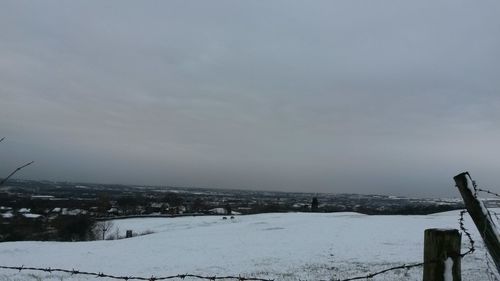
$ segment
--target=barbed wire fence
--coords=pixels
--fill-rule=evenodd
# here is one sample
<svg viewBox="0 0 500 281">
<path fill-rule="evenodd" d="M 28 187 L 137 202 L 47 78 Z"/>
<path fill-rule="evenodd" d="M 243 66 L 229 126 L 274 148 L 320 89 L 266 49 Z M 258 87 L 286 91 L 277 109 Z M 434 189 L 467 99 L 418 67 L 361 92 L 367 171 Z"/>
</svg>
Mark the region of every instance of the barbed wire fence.
<svg viewBox="0 0 500 281">
<path fill-rule="evenodd" d="M 31 271 L 36 271 L 49 273 L 53 273 L 57 272 L 62 273 L 67 273 L 71 275 L 84 275 L 97 278 L 108 278 L 110 279 L 130 281 L 134 280 L 157 281 L 161 280 L 182 279 L 191 278 L 189 279 L 212 280 L 212 281 L 219 280 L 229 280 L 252 281 L 273 281 L 273 279 L 258 278 L 238 276 L 207 276 L 192 274 L 181 274 L 166 276 L 157 277 L 155 276 L 148 277 L 128 276 L 121 276 L 103 273 L 104 272 L 96 272 L 82 271 L 73 269 L 69 270 L 68 269 L 52 268 L 29 267 L 19 266 L 5 266 L 1 265 L 0 268 L 5 269 L 17 270 L 20 272 L 24 270 Z"/>
<path fill-rule="evenodd" d="M 251 277 L 245 277 L 240 275 L 214 276 L 206 276 L 195 274 L 181 274 L 165 276 L 152 276 L 148 277 L 134 276 L 124 276 L 109 274 L 98 272 L 84 271 L 72 269 L 50 268 L 19 266 L 12 266 L 0 265 L 0 269 L 23 271 L 35 271 L 49 273 L 66 273 L 72 275 L 82 275 L 97 278 L 104 278 L 127 281 L 140 280 L 149 281 L 194 279 L 211 281 L 222 280 L 257 281 L 274 281 L 274 279 Z M 403 264 L 357 276 L 340 279 L 333 278 L 326 280 L 318 280 L 321 281 L 342 281 L 369 280 L 386 273 L 399 270 L 404 270 L 408 271 L 412 269 L 422 267 L 429 264 L 443 261 L 431 261 L 425 262 Z M 475 252 L 476 250 L 476 243 L 470 231 L 465 226 L 465 215 L 468 211 L 464 209 L 460 211 L 458 221 L 459 229 L 466 237 L 469 245 L 467 250 L 459 255 L 462 258 Z M 485 255 L 487 270 L 486 274 L 490 281 L 500 281 L 498 274 L 492 264 L 491 259 L 486 250 Z M 480 192 L 495 196 L 500 198 L 500 194 L 488 190 L 477 188 L 476 182 L 473 182 L 475 192 L 474 197 Z M 493 213 L 496 218 L 500 216 L 494 211 L 487 209 L 489 214 Z"/>
<path fill-rule="evenodd" d="M 149 277 L 129 276 L 121 276 L 103 273 L 104 272 L 98 272 L 82 271 L 73 269 L 47 268 L 36 267 L 16 266 L 8 266 L 0 265 L 0 269 L 16 270 L 20 272 L 23 271 L 35 271 L 49 273 L 66 273 L 72 275 L 83 275 L 96 278 L 105 278 L 128 281 L 136 280 L 153 281 L 179 279 L 183 280 L 186 279 L 194 279 L 214 281 L 219 280 L 259 281 L 275 281 L 275 279 L 260 278 L 239 276 L 207 276 L 192 274 L 181 274 L 166 276 L 158 276 L 160 277 L 153 276 Z M 342 281 L 365 280 L 373 279 L 375 277 L 389 272 L 403 269 L 408 270 L 415 268 L 421 267 L 427 264 L 436 263 L 442 261 L 432 261 L 425 263 L 424 262 L 418 263 L 404 264 L 369 273 L 365 275 L 358 276 L 341 279 L 336 279 L 334 278 L 326 280 L 317 280 L 320 281 Z M 459 255 L 464 256 L 470 253 L 469 252 Z"/>
<path fill-rule="evenodd" d="M 10 266 L 0 265 L 0 269 L 15 270 L 20 272 L 23 271 L 35 271 L 49 273 L 66 273 L 72 275 L 82 275 L 97 278 L 104 278 L 127 281 L 140 280 L 149 281 L 194 279 L 211 281 L 222 280 L 256 281 L 274 281 L 274 279 L 238 276 L 233 275 L 223 276 L 206 276 L 194 274 L 181 274 L 166 276 L 152 276 L 148 277 L 134 276 L 122 276 L 98 272 L 84 271 L 72 269 L 50 268 L 19 266 Z M 318 280 L 321 281 L 343 281 L 366 280 L 372 279 L 380 275 L 394 271 L 403 270 L 408 271 L 412 269 L 422 267 L 427 264 L 436 263 L 442 261 L 431 261 L 429 262 L 424 262 L 403 264 L 357 276 L 340 279 L 333 278 L 326 280 Z M 476 243 L 470 232 L 465 226 L 464 218 L 467 211 L 462 209 L 459 214 L 458 222 L 461 232 L 464 233 L 467 238 L 469 246 L 467 250 L 459 255 L 462 258 L 470 254 L 474 253 Z M 496 278 L 490 265 L 488 268 L 490 272 L 487 273 L 489 278 Z M 497 279 L 491 279 L 489 280 L 500 281 Z"/>
<path fill-rule="evenodd" d="M 123 276 L 108 274 L 101 272 L 94 272 L 71 269 L 33 267 L 0 265 L 0 269 L 4 269 L 22 271 L 35 271 L 49 273 L 57 272 L 60 273 L 66 273 L 72 275 L 83 275 L 98 278 L 104 278 L 129 281 L 135 280 L 156 281 L 162 280 L 183 279 L 189 278 L 194 279 L 214 281 L 219 280 L 259 281 L 275 281 L 272 279 L 237 276 L 206 276 L 194 274 L 181 274 L 157 277 L 153 275 L 152 277 L 129 276 Z M 421 267 L 427 264 L 441 262 L 443 261 L 431 261 L 425 262 L 406 264 L 395 266 L 374 272 L 359 276 L 342 279 L 330 279 L 327 281 L 343 281 L 366 280 L 372 279 L 375 277 L 389 272 L 403 269 L 407 271 L 411 269 Z M 467 237 L 469 244 L 469 249 L 465 252 L 458 255 L 462 258 L 475 252 L 475 242 L 469 230 L 465 227 L 464 216 L 467 211 L 466 209 L 460 211 L 458 219 L 460 230 Z M 491 256 L 485 250 L 485 257 L 487 268 L 487 276 L 490 281 L 500 281 L 499 274 L 493 266 L 491 260 Z M 478 200 L 478 193 L 483 193 L 494 196 L 500 199 L 500 194 L 489 190 L 478 187 L 476 181 L 472 181 L 474 192 L 473 196 Z M 10 178 L 15 174 L 35 162 L 31 161 L 17 168 L 6 177 L 0 180 L 0 187 Z M 497 227 L 500 221 L 500 217 L 498 213 L 486 208 L 487 215 L 491 218 L 496 217 Z M 0 142 L 4 141 L 6 137 L 1 137 Z"/>
<path fill-rule="evenodd" d="M 498 272 L 497 271 L 495 267 L 494 269 L 492 258 L 487 251 L 485 251 L 486 271 L 488 279 L 488 280 L 493 281 L 500 281 L 500 277 Z M 478 187 L 476 181 L 472 181 L 473 187 L 475 191 L 475 195 L 477 199 L 478 197 L 478 193 L 482 193 L 486 194 L 491 195 L 499 199 L 500 199 L 500 194 L 487 189 L 483 189 Z M 498 223 L 500 222 L 500 218 L 498 213 L 494 211 L 489 208 L 486 208 L 487 214 L 491 218 L 495 217 L 497 225 L 497 229 L 498 227 Z"/>
</svg>

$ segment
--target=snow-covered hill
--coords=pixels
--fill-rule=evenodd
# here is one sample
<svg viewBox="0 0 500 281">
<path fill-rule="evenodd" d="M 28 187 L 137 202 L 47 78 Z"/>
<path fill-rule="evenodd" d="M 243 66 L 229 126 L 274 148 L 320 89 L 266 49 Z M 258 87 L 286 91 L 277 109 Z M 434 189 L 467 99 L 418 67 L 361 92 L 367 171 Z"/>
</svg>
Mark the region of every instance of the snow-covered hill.
<svg viewBox="0 0 500 281">
<path fill-rule="evenodd" d="M 66 268 L 102 272 L 119 275 L 154 276 L 188 273 L 207 275 L 240 275 L 284 280 L 341 278 L 373 271 L 400 264 L 421 261 L 423 254 L 423 233 L 426 228 L 458 228 L 459 211 L 423 216 L 368 216 L 355 213 L 305 213 L 265 214 L 245 216 L 238 216 L 234 219 L 223 220 L 221 216 L 195 217 L 126 219 L 114 221 L 122 234 L 128 229 L 138 232 L 152 230 L 153 234 L 120 240 L 84 242 L 9 242 L 0 244 L 0 264 Z M 486 278 L 483 246 L 479 242 L 478 251 L 462 260 L 463 280 L 482 280 Z M 0 280 L 88 280 L 80 276 L 23 272 L 0 270 Z M 421 270 L 414 269 L 407 272 L 403 270 L 386 274 L 374 280 L 421 280 Z M 478 242 L 481 240 L 468 217 L 466 223 Z M 467 239 L 463 237 L 463 252 L 468 248 Z"/>
</svg>

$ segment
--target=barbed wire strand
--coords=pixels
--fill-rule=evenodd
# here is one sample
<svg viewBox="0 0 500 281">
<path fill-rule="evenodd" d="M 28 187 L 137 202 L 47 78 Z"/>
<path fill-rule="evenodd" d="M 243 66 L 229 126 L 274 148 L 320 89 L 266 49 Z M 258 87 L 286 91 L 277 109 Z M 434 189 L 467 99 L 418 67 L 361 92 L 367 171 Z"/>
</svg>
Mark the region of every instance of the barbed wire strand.
<svg viewBox="0 0 500 281">
<path fill-rule="evenodd" d="M 73 275 L 85 275 L 100 278 L 108 278 L 112 279 L 129 281 L 130 280 L 137 280 L 154 281 L 174 279 L 184 279 L 188 278 L 210 280 L 228 280 L 253 281 L 274 281 L 274 279 L 256 278 L 252 277 L 234 276 L 205 276 L 194 274 L 180 274 L 168 276 L 158 277 L 153 276 L 149 277 L 127 276 L 120 276 L 108 274 L 101 272 L 96 272 L 82 271 L 73 269 L 69 270 L 68 269 L 52 268 L 29 267 L 21 266 L 8 266 L 0 265 L 0 269 L 6 269 L 17 270 L 20 272 L 24 270 L 34 271 L 38 271 L 50 273 L 57 272 L 63 273 L 67 273 Z"/>
<path fill-rule="evenodd" d="M 379 275 L 392 271 L 403 269 L 408 270 L 413 268 L 420 267 L 427 264 L 435 263 L 438 261 L 432 261 L 427 263 L 421 262 L 422 263 L 405 264 L 381 270 L 377 272 L 371 273 L 361 276 L 354 277 L 343 279 L 332 279 L 330 280 L 339 281 L 350 281 L 354 280 L 371 279 L 378 275 Z"/>
<path fill-rule="evenodd" d="M 489 190 L 479 188 L 475 189 L 480 192 L 486 193 L 500 198 L 500 194 L 495 192 L 493 192 Z"/>
</svg>

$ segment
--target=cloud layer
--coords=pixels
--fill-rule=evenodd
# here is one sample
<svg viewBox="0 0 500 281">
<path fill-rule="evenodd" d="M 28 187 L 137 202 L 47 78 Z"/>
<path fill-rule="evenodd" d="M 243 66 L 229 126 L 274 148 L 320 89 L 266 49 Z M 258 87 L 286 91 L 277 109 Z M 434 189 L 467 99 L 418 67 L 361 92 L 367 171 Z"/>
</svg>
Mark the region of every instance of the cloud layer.
<svg viewBox="0 0 500 281">
<path fill-rule="evenodd" d="M 8 138 L 0 147 L 0 172 L 6 173 L 20 162 L 33 159 L 37 165 L 23 171 L 22 177 L 64 180 L 302 191 L 378 193 L 425 196 L 456 195 L 451 177 L 467 168 L 480 182 L 495 190 L 495 172 L 500 170 L 498 142 L 500 138 L 500 24 L 498 0 L 475 3 L 464 1 L 356 1 L 296 1 L 87 1 L 1 2 L 0 10 L 0 134 Z"/>
</svg>

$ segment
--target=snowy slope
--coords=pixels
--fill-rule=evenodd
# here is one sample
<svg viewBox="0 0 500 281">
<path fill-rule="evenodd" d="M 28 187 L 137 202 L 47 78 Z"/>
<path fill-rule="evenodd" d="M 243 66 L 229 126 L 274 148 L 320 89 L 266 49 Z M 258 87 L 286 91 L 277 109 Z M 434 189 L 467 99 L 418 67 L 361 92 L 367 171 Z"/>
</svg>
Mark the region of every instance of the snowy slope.
<svg viewBox="0 0 500 281">
<path fill-rule="evenodd" d="M 369 216 L 353 213 L 331 213 L 327 214 L 307 213 L 265 214 L 237 217 L 233 220 L 222 220 L 220 216 L 165 218 L 147 218 L 116 220 L 115 224 L 123 234 L 128 228 L 136 232 L 152 230 L 154 234 L 113 241 L 74 242 L 9 242 L 0 244 L 0 264 L 67 268 L 102 272 L 119 275 L 155 276 L 188 273 L 207 275 L 242 275 L 285 280 L 341 278 L 364 273 L 403 263 L 420 262 L 423 255 L 423 233 L 426 228 L 458 228 L 458 212 L 454 211 L 439 214 L 423 216 Z M 484 250 L 479 242 L 479 250 L 463 260 L 464 280 L 485 280 Z M 88 280 L 83 277 L 73 277 L 62 274 L 46 275 L 40 272 L 31 277 L 28 272 L 20 273 L 0 269 L 0 280 L 35 280 L 39 278 L 50 280 Z M 421 280 L 421 270 L 391 272 L 375 280 Z M 474 230 L 472 223 L 467 217 L 466 223 L 469 229 Z M 472 231 L 475 239 L 480 241 L 477 231 Z M 464 252 L 468 246 L 464 237 Z"/>
</svg>

